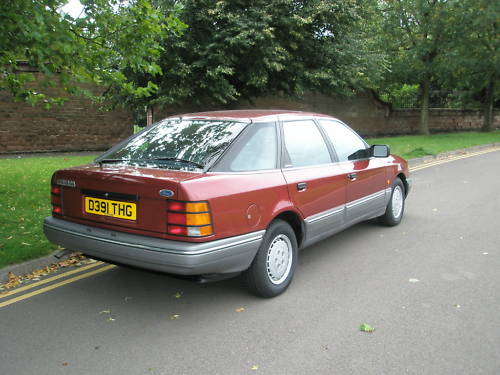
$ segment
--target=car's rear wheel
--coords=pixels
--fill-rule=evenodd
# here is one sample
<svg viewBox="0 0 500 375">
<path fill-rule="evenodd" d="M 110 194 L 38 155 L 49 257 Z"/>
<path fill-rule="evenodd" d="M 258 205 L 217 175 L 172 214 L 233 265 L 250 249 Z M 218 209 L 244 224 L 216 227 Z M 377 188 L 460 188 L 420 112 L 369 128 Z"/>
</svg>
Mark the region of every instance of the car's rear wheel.
<svg viewBox="0 0 500 375">
<path fill-rule="evenodd" d="M 246 284 L 250 291 L 259 296 L 264 297 L 274 297 L 284 292 L 291 283 L 297 263 L 298 250 L 296 236 L 289 224 L 281 220 L 276 220 L 271 224 L 266 232 L 262 243 L 249 269 L 243 275 Z"/>
<path fill-rule="evenodd" d="M 404 213 L 405 201 L 405 190 L 404 185 L 400 178 L 396 178 L 393 184 L 390 200 L 386 208 L 385 214 L 379 217 L 379 221 L 385 225 L 390 226 L 394 226 L 400 223 L 402 219 Z"/>
</svg>

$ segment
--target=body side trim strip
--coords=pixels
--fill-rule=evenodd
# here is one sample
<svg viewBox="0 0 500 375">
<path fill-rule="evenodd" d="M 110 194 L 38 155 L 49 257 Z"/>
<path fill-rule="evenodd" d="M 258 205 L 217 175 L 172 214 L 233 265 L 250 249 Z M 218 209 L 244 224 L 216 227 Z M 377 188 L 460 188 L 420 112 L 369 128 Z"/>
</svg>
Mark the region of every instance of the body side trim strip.
<svg viewBox="0 0 500 375">
<path fill-rule="evenodd" d="M 310 216 L 304 220 L 309 224 L 310 224 L 334 215 L 343 211 L 345 206 L 346 205 L 341 205 L 343 206 L 338 206 L 326 211 Z"/>
<path fill-rule="evenodd" d="M 361 204 L 367 203 L 367 202 L 375 199 L 385 195 L 385 188 L 384 190 L 374 193 L 363 198 L 362 198 L 349 202 L 346 206 L 348 209 Z"/>
<path fill-rule="evenodd" d="M 389 188 L 377 192 L 362 198 L 350 202 L 345 205 L 338 206 L 328 210 L 310 216 L 304 219 L 309 224 L 310 224 L 336 214 L 342 211 L 346 208 L 351 208 L 360 204 L 362 204 L 385 195 L 389 193 L 393 190 Z"/>
</svg>

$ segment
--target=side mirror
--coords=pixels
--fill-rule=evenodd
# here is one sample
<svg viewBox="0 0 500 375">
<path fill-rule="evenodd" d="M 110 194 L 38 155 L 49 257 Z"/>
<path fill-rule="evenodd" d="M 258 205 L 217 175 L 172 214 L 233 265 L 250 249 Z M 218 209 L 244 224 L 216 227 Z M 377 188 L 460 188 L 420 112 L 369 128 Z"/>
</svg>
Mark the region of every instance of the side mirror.
<svg viewBox="0 0 500 375">
<path fill-rule="evenodd" d="M 370 152 L 371 156 L 378 158 L 384 158 L 389 156 L 390 154 L 390 149 L 388 145 L 372 145 L 370 148 Z"/>
</svg>

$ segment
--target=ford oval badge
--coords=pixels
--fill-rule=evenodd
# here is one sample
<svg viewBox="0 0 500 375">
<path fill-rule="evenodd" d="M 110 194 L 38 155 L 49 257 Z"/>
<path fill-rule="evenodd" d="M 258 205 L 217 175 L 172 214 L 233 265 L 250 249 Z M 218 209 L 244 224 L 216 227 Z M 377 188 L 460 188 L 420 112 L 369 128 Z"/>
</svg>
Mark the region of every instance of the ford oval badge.
<svg viewBox="0 0 500 375">
<path fill-rule="evenodd" d="M 174 194 L 175 193 L 171 190 L 165 189 L 163 189 L 159 191 L 159 195 L 165 197 L 172 197 Z"/>
</svg>

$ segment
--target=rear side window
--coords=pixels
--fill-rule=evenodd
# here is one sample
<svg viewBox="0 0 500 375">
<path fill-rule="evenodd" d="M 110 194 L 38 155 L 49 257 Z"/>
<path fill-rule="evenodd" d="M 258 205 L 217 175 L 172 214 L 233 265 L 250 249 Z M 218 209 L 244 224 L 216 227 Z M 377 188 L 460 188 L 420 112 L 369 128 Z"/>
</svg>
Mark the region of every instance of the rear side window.
<svg viewBox="0 0 500 375">
<path fill-rule="evenodd" d="M 339 161 L 362 159 L 367 157 L 365 150 L 367 147 L 366 143 L 351 129 L 338 121 L 326 120 L 319 120 L 320 123 L 333 145 L 338 157 Z"/>
<path fill-rule="evenodd" d="M 291 121 L 283 123 L 284 141 L 285 150 L 284 151 L 285 167 L 301 167 L 331 163 L 331 157 L 323 137 L 315 124 L 312 120 L 305 120 L 303 121 Z"/>
<path fill-rule="evenodd" d="M 223 159 L 213 170 L 220 171 L 229 171 L 236 172 L 253 171 L 275 169 L 277 157 L 277 136 L 275 123 L 258 123 L 252 125 L 247 128 L 244 134 L 237 140 L 235 144 Z"/>
</svg>

